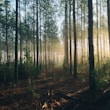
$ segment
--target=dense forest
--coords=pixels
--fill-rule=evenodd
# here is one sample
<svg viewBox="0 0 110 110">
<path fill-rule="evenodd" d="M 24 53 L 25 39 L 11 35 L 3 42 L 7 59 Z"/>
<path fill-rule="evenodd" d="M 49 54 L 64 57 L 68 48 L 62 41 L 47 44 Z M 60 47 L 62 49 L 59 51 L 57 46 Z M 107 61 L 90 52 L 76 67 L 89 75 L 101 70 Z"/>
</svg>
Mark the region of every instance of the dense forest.
<svg viewBox="0 0 110 110">
<path fill-rule="evenodd" d="M 0 0 L 0 110 L 100 110 L 109 110 L 110 104 L 110 88 L 109 90 L 110 82 L 110 0 Z M 98 106 L 102 103 L 106 106 Z"/>
</svg>

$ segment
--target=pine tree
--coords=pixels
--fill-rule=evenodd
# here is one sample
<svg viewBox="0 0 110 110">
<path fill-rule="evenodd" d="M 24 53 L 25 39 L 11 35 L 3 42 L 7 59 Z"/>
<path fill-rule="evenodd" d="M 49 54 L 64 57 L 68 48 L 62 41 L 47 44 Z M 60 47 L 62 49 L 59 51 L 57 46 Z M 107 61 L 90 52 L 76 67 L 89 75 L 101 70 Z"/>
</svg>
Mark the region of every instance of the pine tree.
<svg viewBox="0 0 110 110">
<path fill-rule="evenodd" d="M 89 85 L 90 89 L 94 90 L 95 88 L 96 90 L 95 79 L 95 72 L 94 68 L 95 70 L 94 63 L 94 54 L 93 39 L 93 11 L 92 0 L 88 0 L 88 36 L 89 50 Z"/>
</svg>

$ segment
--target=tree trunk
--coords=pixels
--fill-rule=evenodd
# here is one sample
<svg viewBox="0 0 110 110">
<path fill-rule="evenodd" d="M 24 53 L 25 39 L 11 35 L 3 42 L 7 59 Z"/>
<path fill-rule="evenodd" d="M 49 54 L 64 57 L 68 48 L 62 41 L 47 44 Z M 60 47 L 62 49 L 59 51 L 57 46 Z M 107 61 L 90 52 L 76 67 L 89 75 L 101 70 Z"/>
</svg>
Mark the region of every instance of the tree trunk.
<svg viewBox="0 0 110 110">
<path fill-rule="evenodd" d="M 96 6 L 97 18 L 97 58 L 98 62 L 97 62 L 99 65 L 99 34 L 98 29 L 99 31 L 98 27 L 99 23 L 98 18 L 98 0 L 96 0 Z"/>
<path fill-rule="evenodd" d="M 102 49 L 101 46 L 102 48 L 101 41 L 102 29 L 102 20 L 101 16 L 102 12 L 101 6 L 102 6 L 101 0 L 100 1 L 100 40 L 99 38 L 100 42 L 100 66 L 102 63 Z"/>
<path fill-rule="evenodd" d="M 45 52 L 45 76 L 46 78 L 47 68 L 47 41 L 46 36 L 47 38 L 47 33 L 45 33 L 46 35 L 45 36 L 45 40 L 44 38 L 45 42 L 44 40 L 45 44 L 45 48 L 44 46 Z"/>
<path fill-rule="evenodd" d="M 81 1 L 81 52 L 82 50 L 81 57 L 81 63 L 83 68 L 84 59 L 83 61 L 83 48 L 84 50 L 83 41 L 83 37 L 82 33 L 83 25 L 83 14 L 82 9 L 83 11 L 82 7 L 83 9 L 82 4 L 82 0 Z"/>
<path fill-rule="evenodd" d="M 15 43 L 15 84 L 17 84 L 18 76 L 18 0 L 16 0 L 16 30 Z"/>
<path fill-rule="evenodd" d="M 72 51 L 71 38 L 71 0 L 69 0 L 69 9 L 70 7 L 69 12 L 69 32 L 70 44 L 70 74 L 72 74 Z"/>
<path fill-rule="evenodd" d="M 67 2 L 69 1 L 65 0 L 65 32 L 64 45 L 65 46 L 64 49 L 64 67 L 67 68 L 68 68 L 68 19 L 67 21 L 68 17 L 68 7 Z"/>
<path fill-rule="evenodd" d="M 38 76 L 38 67 L 39 63 L 38 65 L 39 53 L 39 32 L 38 27 L 39 29 L 38 22 L 38 0 L 36 0 L 36 61 L 37 59 L 36 64 L 36 71 Z"/>
<path fill-rule="evenodd" d="M 109 42 L 109 50 L 110 48 L 110 13 L 109 15 L 110 9 L 110 0 L 107 0 L 107 9 L 108 21 L 108 30 Z"/>
<path fill-rule="evenodd" d="M 108 21 L 108 31 L 109 43 L 109 54 L 110 52 L 110 14 L 109 16 L 110 12 L 110 0 L 107 0 L 107 9 Z M 109 70 L 109 86 L 110 84 L 110 69 Z M 109 63 L 109 68 L 110 68 L 110 64 Z"/>
<path fill-rule="evenodd" d="M 0 66 L 1 64 L 2 56 L 1 45 L 1 34 L 0 36 Z"/>
<path fill-rule="evenodd" d="M 41 27 L 42 27 L 42 25 L 41 22 L 43 22 L 41 20 L 43 20 L 41 19 L 41 14 L 43 13 L 41 12 L 41 8 L 39 7 L 39 10 L 40 10 L 40 15 L 39 16 L 40 16 L 40 35 L 39 36 L 40 37 L 40 45 L 39 46 L 40 46 L 40 69 L 42 69 L 42 65 L 43 63 L 42 63 L 42 36 L 41 35 L 42 35 L 42 28 Z M 39 1 L 40 2 L 40 1 Z M 40 3 L 39 4 L 40 4 Z"/>
<path fill-rule="evenodd" d="M 19 30 L 20 40 L 20 67 L 22 63 L 22 41 L 21 28 L 21 18 L 20 9 L 21 11 L 20 2 L 21 4 L 20 0 L 19 1 L 19 22 L 20 22 L 19 26 Z"/>
<path fill-rule="evenodd" d="M 25 38 L 26 45 L 25 50 L 26 54 L 25 52 L 26 62 L 28 61 L 28 54 L 27 56 L 28 52 L 28 46 L 27 41 L 28 43 L 28 39 L 27 35 L 28 37 L 27 31 L 25 34 L 25 36 L 26 40 Z M 25 9 L 24 12 L 25 10 L 25 30 L 26 32 L 27 30 L 27 19 L 26 21 L 27 15 L 27 0 L 23 1 L 26 3 L 24 3 L 25 7 L 24 5 Z"/>
<path fill-rule="evenodd" d="M 74 77 L 76 80 L 77 76 L 77 44 L 76 31 L 76 22 L 75 9 L 75 0 L 73 0 L 73 25 L 74 39 Z"/>
<path fill-rule="evenodd" d="M 7 23 L 8 17 L 7 13 L 8 15 L 7 5 L 8 7 L 8 1 L 5 1 L 5 6 L 6 4 L 5 8 L 6 14 L 6 46 L 7 58 L 7 65 L 9 62 L 9 58 L 8 45 L 8 26 L 7 28 L 8 24 Z"/>
<path fill-rule="evenodd" d="M 87 58 L 86 45 L 86 33 L 85 35 L 86 31 L 86 25 L 85 27 L 86 23 L 86 4 L 84 2 L 84 35 L 83 33 L 84 37 L 84 62 L 86 60 L 87 62 Z M 85 1 L 87 0 L 83 0 Z M 86 58 L 86 59 L 85 60 L 85 58 Z"/>
<path fill-rule="evenodd" d="M 35 56 L 35 50 L 36 52 L 35 47 L 35 7 L 34 0 L 33 1 L 33 55 L 34 59 L 33 57 L 34 63 L 34 72 L 35 74 L 36 64 L 35 59 L 36 61 Z"/>
<path fill-rule="evenodd" d="M 1 48 L 2 50 L 1 45 L 2 47 L 1 42 L 1 33 L 0 36 L 0 64 L 1 66 L 2 54 Z M 1 19 L 0 17 L 0 21 L 1 23 Z M 1 15 L 1 11 L 0 13 Z"/>
<path fill-rule="evenodd" d="M 94 64 L 94 54 L 93 41 L 93 13 L 92 0 L 88 0 L 88 36 L 89 50 L 89 85 L 90 89 L 94 90 L 96 88 L 95 81 L 95 77 Z"/>
</svg>

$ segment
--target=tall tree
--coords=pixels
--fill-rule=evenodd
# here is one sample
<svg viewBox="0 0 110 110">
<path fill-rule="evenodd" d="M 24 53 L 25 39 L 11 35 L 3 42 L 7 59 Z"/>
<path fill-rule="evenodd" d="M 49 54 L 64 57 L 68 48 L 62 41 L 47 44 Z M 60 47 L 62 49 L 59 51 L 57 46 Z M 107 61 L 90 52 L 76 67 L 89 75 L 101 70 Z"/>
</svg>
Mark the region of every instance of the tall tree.
<svg viewBox="0 0 110 110">
<path fill-rule="evenodd" d="M 72 74 L 72 49 L 71 40 L 72 42 L 71 37 L 71 0 L 69 0 L 69 34 L 70 46 L 70 74 Z"/>
<path fill-rule="evenodd" d="M 82 36 L 83 30 L 82 31 L 83 27 L 83 1 L 81 0 L 81 50 L 82 50 L 81 55 L 82 53 L 81 60 L 82 58 L 81 63 L 83 67 L 83 61 L 84 63 L 83 59 L 84 61 L 83 56 L 84 56 L 83 53 L 84 50 L 83 49 L 84 49 L 83 44 L 83 34 Z"/>
<path fill-rule="evenodd" d="M 36 52 L 35 47 L 35 2 L 34 1 L 36 0 L 33 0 L 33 4 L 32 8 L 33 18 L 32 27 L 33 25 L 32 29 L 33 27 L 33 53 L 34 57 L 33 55 L 34 59 L 34 71 L 36 69 L 36 65 L 35 62 L 36 64 L 35 59 L 36 61 L 35 56 L 35 50 Z"/>
<path fill-rule="evenodd" d="M 42 14 L 41 5 L 41 1 L 39 1 L 39 15 L 40 21 L 39 19 L 40 23 L 39 22 L 40 26 L 39 29 L 40 27 L 39 32 L 40 44 L 39 43 L 40 55 L 40 61 L 41 59 L 40 64 L 40 69 L 42 69 L 42 63 L 43 65 L 42 58 L 42 54 L 43 56 L 42 51 Z"/>
<path fill-rule="evenodd" d="M 108 30 L 109 42 L 109 54 L 110 52 L 110 14 L 109 16 L 110 8 L 110 0 L 107 0 L 107 9 L 108 21 Z M 110 69 L 109 71 L 109 79 L 110 77 Z M 110 79 L 109 81 L 109 86 L 110 84 Z M 110 67 L 110 66 L 109 65 L 109 67 Z"/>
<path fill-rule="evenodd" d="M 101 45 L 102 36 L 101 38 L 102 32 L 102 1 L 100 0 L 100 40 L 99 38 L 100 42 L 100 64 L 102 64 L 102 43 Z"/>
<path fill-rule="evenodd" d="M 109 50 L 110 48 L 110 14 L 109 16 L 110 8 L 110 0 L 107 0 L 107 9 L 108 21 L 108 29 L 109 41 Z"/>
<path fill-rule="evenodd" d="M 98 12 L 99 14 L 98 7 L 98 0 L 96 0 L 96 7 L 97 19 L 97 59 L 99 64 L 99 32 L 98 29 L 99 31 L 98 25 L 99 27 L 99 23 L 98 18 L 99 20 Z"/>
<path fill-rule="evenodd" d="M 90 89 L 94 90 L 96 88 L 95 81 L 95 74 L 94 67 L 95 69 L 94 64 L 94 54 L 93 39 L 93 11 L 92 0 L 88 0 L 88 36 L 89 50 L 89 85 Z"/>
<path fill-rule="evenodd" d="M 65 31 L 64 44 L 64 67 L 67 68 L 68 68 L 68 0 L 65 0 Z"/>
<path fill-rule="evenodd" d="M 77 44 L 76 31 L 76 21 L 75 8 L 75 0 L 73 0 L 73 25 L 74 39 L 74 77 L 76 80 L 77 76 Z"/>
<path fill-rule="evenodd" d="M 15 39 L 15 84 L 17 84 L 18 76 L 18 0 L 16 0 L 16 32 L 15 36 L 16 34 Z"/>
<path fill-rule="evenodd" d="M 5 0 L 5 7 L 6 19 L 5 18 L 6 22 L 5 20 L 6 26 L 6 46 L 7 58 L 7 65 L 9 62 L 9 56 L 8 43 L 8 9 L 9 1 L 7 0 Z"/>
<path fill-rule="evenodd" d="M 21 12 L 20 14 L 21 8 L 21 1 L 19 0 L 19 5 L 18 3 L 19 7 L 18 5 L 19 9 L 19 30 L 20 42 L 20 66 L 22 63 L 22 41 L 21 28 Z"/>
<path fill-rule="evenodd" d="M 36 0 L 36 69 L 38 74 L 38 70 L 39 62 L 38 64 L 39 60 L 39 32 L 38 27 L 39 29 L 39 23 L 38 25 L 39 19 L 38 18 L 39 16 L 38 11 L 39 13 L 38 9 L 39 9 L 38 5 L 39 7 L 38 3 L 40 3 L 38 1 L 40 0 Z"/>
<path fill-rule="evenodd" d="M 84 40 L 85 38 L 84 43 L 84 47 L 86 47 L 85 43 L 86 45 L 86 17 L 87 19 L 86 15 L 87 3 L 88 0 L 84 0 Z M 86 52 L 87 53 L 88 52 L 84 51 L 85 52 L 85 56 L 87 56 Z M 84 58 L 88 58 L 86 57 L 85 57 Z M 86 49 L 85 48 L 85 50 L 86 50 Z M 84 59 L 84 60 L 85 60 L 86 59 Z"/>
<path fill-rule="evenodd" d="M 0 4 L 0 32 L 2 32 L 1 24 L 2 20 L 1 22 L 2 15 L 1 11 L 2 13 L 2 4 Z M 2 55 L 1 46 L 2 48 L 1 42 L 2 44 L 1 38 L 2 38 L 0 33 L 0 63 L 1 65 Z"/>
<path fill-rule="evenodd" d="M 25 51 L 26 62 L 28 59 L 28 43 L 27 45 L 28 41 L 28 36 L 27 31 L 28 33 L 27 29 L 28 31 L 27 20 L 27 7 L 28 1 L 27 0 L 23 0 L 24 8 L 25 17 L 24 21 L 25 25 L 25 37 L 24 35 L 26 44 Z"/>
</svg>

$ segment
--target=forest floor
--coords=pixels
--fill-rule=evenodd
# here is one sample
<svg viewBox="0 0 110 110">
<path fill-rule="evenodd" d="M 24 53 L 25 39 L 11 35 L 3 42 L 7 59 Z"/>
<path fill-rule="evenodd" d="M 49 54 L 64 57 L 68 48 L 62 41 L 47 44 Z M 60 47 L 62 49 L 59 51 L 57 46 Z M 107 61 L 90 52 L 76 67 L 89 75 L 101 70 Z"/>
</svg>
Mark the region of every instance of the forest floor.
<svg viewBox="0 0 110 110">
<path fill-rule="evenodd" d="M 29 81 L 20 81 L 20 83 L 18 87 L 11 87 L 11 86 L 6 90 L 1 90 L 0 93 L 0 110 L 110 110 L 110 89 L 102 90 L 100 91 L 98 90 L 94 92 L 95 91 L 90 91 L 88 87 L 88 80 L 87 75 L 83 74 L 79 75 L 79 76 L 77 80 L 73 80 L 73 76 L 67 76 L 69 75 L 60 78 L 54 79 L 51 78 L 47 79 L 41 79 L 37 80 L 33 79 L 32 81 L 28 80 Z"/>
</svg>

